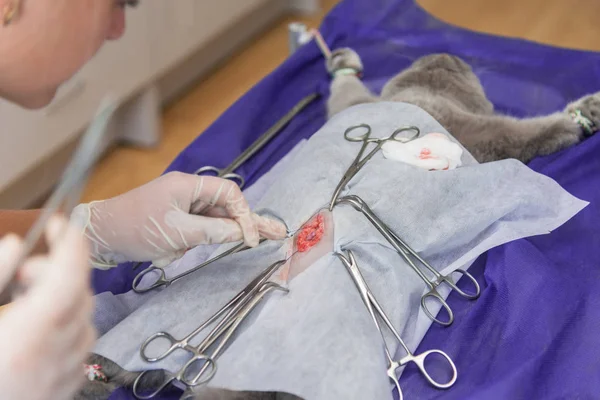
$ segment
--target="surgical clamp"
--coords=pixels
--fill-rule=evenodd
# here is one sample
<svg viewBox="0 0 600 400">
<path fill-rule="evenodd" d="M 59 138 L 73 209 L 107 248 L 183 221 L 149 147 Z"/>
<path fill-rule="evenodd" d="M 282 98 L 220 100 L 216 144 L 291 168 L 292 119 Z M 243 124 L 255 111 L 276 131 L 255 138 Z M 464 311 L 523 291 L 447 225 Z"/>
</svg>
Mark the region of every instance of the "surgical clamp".
<svg viewBox="0 0 600 400">
<path fill-rule="evenodd" d="M 414 140 L 420 135 L 420 131 L 418 127 L 412 126 L 403 127 L 395 130 L 390 136 L 383 138 L 371 138 L 371 127 L 367 124 L 362 124 L 350 127 L 344 132 L 344 137 L 347 141 L 354 142 L 362 142 L 362 145 L 356 157 L 350 166 L 346 171 L 336 188 L 330 202 L 329 210 L 332 211 L 341 192 L 348 184 L 351 180 L 362 168 L 382 147 L 387 141 L 395 141 L 403 143 Z M 407 131 L 413 131 L 416 133 L 412 136 L 407 138 L 398 138 L 397 135 Z M 359 129 L 364 129 L 367 131 L 361 135 L 351 137 L 350 133 Z M 365 151 L 370 143 L 374 143 L 375 147 L 366 155 L 362 158 Z"/>
<path fill-rule="evenodd" d="M 477 281 L 471 274 L 464 270 L 460 269 L 456 269 L 455 271 L 465 276 L 472 282 L 476 289 L 474 294 L 465 292 L 456 285 L 451 275 L 442 275 L 409 246 L 378 217 L 360 197 L 353 195 L 340 198 L 336 204 L 349 204 L 356 210 L 362 213 L 383 236 L 414 271 L 425 283 L 430 290 L 421 297 L 421 305 L 426 315 L 434 321 L 444 326 L 450 326 L 454 319 L 454 315 L 450 307 L 436 289 L 444 282 L 452 289 L 464 298 L 471 300 L 477 299 L 480 294 L 480 287 Z M 440 302 L 442 306 L 448 313 L 449 317 L 449 321 L 442 321 L 438 319 L 431 313 L 427 307 L 426 302 L 427 298 L 432 298 Z M 429 279 L 410 257 L 412 256 L 431 273 L 435 277 L 433 281 Z"/>
<path fill-rule="evenodd" d="M 272 282 L 266 282 L 261 287 L 257 293 L 244 307 L 226 332 L 225 337 L 209 357 L 209 361 L 205 363 L 194 379 L 196 379 L 201 376 L 209 363 L 212 367 L 211 368 L 210 379 L 216 372 L 217 367 L 216 360 L 222 351 L 227 343 L 238 327 L 268 293 L 275 290 L 279 290 L 288 293 L 289 289 L 282 287 L 282 286 Z M 194 385 L 189 385 L 180 399 L 192 399 L 196 398 L 193 393 L 194 387 L 198 386 L 202 383 L 207 383 L 207 378 L 205 380 Z M 212 341 L 208 345 L 208 346 L 212 345 Z"/>
<path fill-rule="evenodd" d="M 229 255 L 235 254 L 251 248 L 243 244 L 243 242 L 202 263 L 191 269 L 172 278 L 167 278 L 166 273 L 164 268 L 158 267 L 152 265 L 147 268 L 136 275 L 132 283 L 132 289 L 135 293 L 142 294 L 163 286 L 167 287 L 176 281 L 181 279 L 207 266 L 213 262 L 217 261 Z M 140 286 L 142 278 L 153 271 L 159 271 L 159 276 L 156 281 L 147 287 L 142 288 Z M 266 239 L 262 238 L 259 243 L 263 243 Z"/>
<path fill-rule="evenodd" d="M 351 276 L 360 294 L 363 301 L 381 336 L 385 355 L 388 365 L 387 374 L 390 379 L 398 390 L 400 400 L 404 398 L 396 373 L 397 369 L 411 362 L 415 363 L 421 373 L 431 385 L 439 389 L 446 389 L 452 386 L 455 382 L 457 378 L 457 370 L 452 360 L 445 352 L 435 349 L 416 355 L 412 353 L 395 328 L 372 293 L 359 269 L 355 258 L 351 250 L 347 250 L 348 257 L 340 253 L 335 254 L 342 262 Z M 437 382 L 428 372 L 425 365 L 425 360 L 431 354 L 437 354 L 443 356 L 448 362 L 452 370 L 452 377 L 448 382 L 444 383 Z M 407 354 L 406 356 L 397 361 L 392 358 L 392 354 L 387 344 L 379 322 L 378 323 L 377 314 L 382 319 L 385 324 L 404 349 Z"/>
<path fill-rule="evenodd" d="M 222 308 L 192 332 L 182 339 L 177 341 L 169 332 L 158 332 L 148 338 L 142 345 L 140 349 L 140 355 L 143 360 L 150 363 L 159 361 L 167 357 L 179 348 L 192 354 L 192 358 L 175 374 L 170 376 L 159 388 L 149 395 L 145 396 L 139 394 L 138 386 L 140 381 L 148 371 L 144 371 L 139 375 L 134 383 L 134 395 L 139 399 L 149 399 L 153 397 L 174 381 L 178 381 L 189 387 L 198 386 L 207 382 L 213 377 L 216 372 L 215 360 L 229 340 L 237 327 L 258 302 L 253 300 L 256 296 L 263 297 L 262 293 L 266 290 L 278 289 L 287 292 L 287 289 L 268 281 L 275 271 L 286 263 L 288 259 L 284 259 L 273 263 L 253 280 Z M 167 340 L 170 344 L 169 348 L 163 353 L 156 357 L 151 357 L 146 354 L 149 344 L 159 339 Z M 218 320 L 222 315 L 223 317 L 198 346 L 189 345 L 191 340 L 210 325 Z M 194 375 L 192 379 L 188 378 L 191 367 L 200 362 L 204 362 L 199 372 Z M 207 350 L 223 333 L 225 336 L 213 351 L 211 355 L 204 354 Z M 206 378 L 201 379 L 209 365 L 211 370 Z"/>
<path fill-rule="evenodd" d="M 244 188 L 245 180 L 240 174 L 233 172 L 236 170 L 261 149 L 275 136 L 300 112 L 305 108 L 314 100 L 319 97 L 319 93 L 312 93 L 302 99 L 285 115 L 280 119 L 241 154 L 228 166 L 222 169 L 212 166 L 206 166 L 195 171 L 195 174 L 200 175 L 207 172 L 213 172 L 219 177 L 226 179 L 230 179 L 238 182 L 240 188 Z"/>
</svg>

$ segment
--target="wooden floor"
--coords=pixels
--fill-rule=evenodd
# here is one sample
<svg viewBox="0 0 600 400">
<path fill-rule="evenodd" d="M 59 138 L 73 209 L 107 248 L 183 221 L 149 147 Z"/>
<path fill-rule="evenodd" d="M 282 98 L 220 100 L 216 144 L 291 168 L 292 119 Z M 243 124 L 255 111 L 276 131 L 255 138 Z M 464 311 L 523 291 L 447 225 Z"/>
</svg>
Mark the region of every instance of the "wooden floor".
<svg viewBox="0 0 600 400">
<path fill-rule="evenodd" d="M 189 94 L 164 111 L 163 122 L 163 140 L 158 148 L 150 150 L 118 148 L 109 153 L 98 166 L 85 191 L 83 201 L 105 199 L 127 191 L 145 183 L 159 175 L 177 155 L 183 149 L 200 133 L 204 131 L 214 120 L 250 88 L 280 64 L 288 56 L 287 39 L 287 24 L 293 20 L 300 20 L 315 28 L 323 15 L 336 4 L 337 0 L 322 0 L 325 8 L 320 15 L 310 18 L 285 18 L 191 90 Z M 507 36 L 518 37 L 563 47 L 600 51 L 600 25 L 597 17 L 600 13 L 600 0 L 419 0 L 420 4 L 429 12 L 444 21 L 478 31 Z"/>
<path fill-rule="evenodd" d="M 477 31 L 499 35 L 522 38 L 556 46 L 586 50 L 600 51 L 600 24 L 598 24 L 598 16 L 600 12 L 600 2 L 596 0 L 444 0 L 417 0 L 429 13 L 446 22 Z"/>
</svg>

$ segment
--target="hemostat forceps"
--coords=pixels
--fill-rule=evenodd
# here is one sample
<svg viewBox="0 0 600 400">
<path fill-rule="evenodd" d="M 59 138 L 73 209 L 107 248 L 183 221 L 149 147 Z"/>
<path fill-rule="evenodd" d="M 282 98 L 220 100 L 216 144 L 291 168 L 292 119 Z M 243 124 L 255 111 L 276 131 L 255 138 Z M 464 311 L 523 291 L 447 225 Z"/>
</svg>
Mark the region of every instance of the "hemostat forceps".
<svg viewBox="0 0 600 400">
<path fill-rule="evenodd" d="M 444 283 L 463 297 L 472 300 L 478 298 L 480 294 L 480 286 L 474 277 L 466 271 L 461 269 L 454 270 L 468 278 L 473 284 L 475 288 L 475 293 L 468 293 L 459 288 L 454 281 L 451 275 L 442 275 L 409 246 L 378 217 L 360 197 L 353 195 L 340 198 L 336 204 L 349 204 L 356 210 L 362 213 L 384 237 L 406 262 L 425 283 L 430 290 L 421 297 L 421 305 L 426 315 L 434 321 L 442 325 L 447 326 L 451 325 L 454 319 L 454 315 L 451 309 L 445 300 L 437 291 L 437 287 Z M 429 298 L 436 300 L 445 308 L 449 315 L 449 321 L 442 321 L 438 319 L 431 313 L 427 307 L 426 300 Z M 412 257 L 430 272 L 434 277 L 433 281 L 429 279 L 411 258 Z"/>
<path fill-rule="evenodd" d="M 140 355 L 143 360 L 150 363 L 159 361 L 169 356 L 177 349 L 182 349 L 193 355 L 177 373 L 168 377 L 159 388 L 149 395 L 141 395 L 139 389 L 139 382 L 148 371 L 142 372 L 137 378 L 133 385 L 134 395 L 140 399 L 149 399 L 155 396 L 172 382 L 177 381 L 182 383 L 188 388 L 198 386 L 207 383 L 216 374 L 216 360 L 239 325 L 265 295 L 272 290 L 289 291 L 287 289 L 268 281 L 274 272 L 288 261 L 284 259 L 274 263 L 262 272 L 223 307 L 197 328 L 181 340 L 177 340 L 170 334 L 166 332 L 158 332 L 148 338 L 142 345 L 140 349 Z M 170 345 L 168 349 L 156 357 L 152 357 L 147 354 L 149 344 L 157 340 L 166 340 Z M 190 341 L 202 331 L 220 318 L 220 320 L 197 347 L 190 345 Z M 210 354 L 205 353 L 218 339 L 222 339 Z M 193 373 L 194 366 L 201 367 L 197 373 Z M 207 370 L 209 370 L 207 376 L 203 378 Z"/>
<path fill-rule="evenodd" d="M 446 389 L 452 386 L 455 382 L 457 378 L 457 370 L 452 360 L 445 352 L 435 349 L 416 355 L 412 353 L 395 328 L 372 293 L 362 275 L 352 252 L 348 250 L 348 257 L 337 252 L 336 255 L 342 262 L 351 276 L 377 328 L 381 335 L 385 354 L 388 364 L 387 374 L 398 390 L 400 400 L 404 399 L 396 373 L 397 369 L 411 362 L 415 363 L 421 373 L 431 385 L 439 389 Z M 438 354 L 444 357 L 447 361 L 452 371 L 452 377 L 448 382 L 444 383 L 437 382 L 428 372 L 425 365 L 425 359 L 431 354 Z M 377 315 L 380 317 L 404 349 L 407 355 L 396 362 L 392 357 L 391 351 L 386 343 Z"/>
<path fill-rule="evenodd" d="M 227 256 L 246 250 L 250 248 L 242 242 L 228 250 L 202 263 L 191 269 L 172 278 L 167 278 L 166 276 L 165 269 L 152 265 L 138 273 L 135 277 L 132 284 L 132 290 L 138 294 L 142 294 L 163 286 L 167 287 L 174 282 L 181 279 L 206 266 Z M 140 287 L 142 277 L 154 271 L 156 271 L 160 274 L 156 281 L 147 287 Z M 259 244 L 267 240 L 263 238 L 259 242 Z"/>
<path fill-rule="evenodd" d="M 382 147 L 388 141 L 407 142 L 416 139 L 420 134 L 420 129 L 414 126 L 409 126 L 396 129 L 390 136 L 383 138 L 371 138 L 371 127 L 367 124 L 362 124 L 350 127 L 344 132 L 344 137 L 347 141 L 354 142 L 362 142 L 362 145 L 356 157 L 341 179 L 335 190 L 330 202 L 329 211 L 332 211 L 341 192 L 351 180 L 360 170 Z M 398 135 L 409 131 L 415 131 L 414 135 L 410 137 L 399 138 Z M 375 147 L 366 155 L 361 159 L 366 149 L 370 143 L 374 143 Z M 367 130 L 363 134 L 356 136 L 351 136 L 350 133 L 359 129 Z"/>
<path fill-rule="evenodd" d="M 229 340 L 238 327 L 268 293 L 275 290 L 279 290 L 287 293 L 289 290 L 273 282 L 265 282 L 260 288 L 256 294 L 240 311 L 238 315 L 228 328 L 226 328 L 225 336 L 209 357 L 196 376 L 196 377 L 201 376 L 209 364 L 212 366 L 210 374 L 206 379 L 193 385 L 189 385 L 180 399 L 197 399 L 193 391 L 196 386 L 205 383 L 213 377 L 216 372 L 217 367 L 215 362 Z M 213 341 L 207 345 L 212 345 Z"/>
<path fill-rule="evenodd" d="M 236 170 L 261 149 L 275 136 L 282 130 L 285 125 L 291 121 L 294 117 L 320 95 L 315 92 L 303 98 L 285 115 L 280 119 L 241 154 L 228 166 L 222 169 L 212 166 L 206 166 L 195 171 L 195 174 L 201 175 L 207 172 L 215 173 L 219 177 L 236 181 L 241 189 L 245 184 L 245 178 L 234 172 Z"/>
</svg>

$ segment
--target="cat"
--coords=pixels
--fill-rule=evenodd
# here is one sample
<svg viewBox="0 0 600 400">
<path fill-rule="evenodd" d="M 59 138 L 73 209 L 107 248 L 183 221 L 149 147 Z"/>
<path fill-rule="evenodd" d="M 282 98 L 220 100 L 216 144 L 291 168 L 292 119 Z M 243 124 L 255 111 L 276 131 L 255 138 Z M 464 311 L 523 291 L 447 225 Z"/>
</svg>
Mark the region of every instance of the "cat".
<svg viewBox="0 0 600 400">
<path fill-rule="evenodd" d="M 424 109 L 452 134 L 480 163 L 509 158 L 514 158 L 526 163 L 538 155 L 550 154 L 578 143 L 586 136 L 585 130 L 570 115 L 578 110 L 595 126 L 600 128 L 600 94 L 586 96 L 568 105 L 564 111 L 541 117 L 521 119 L 495 114 L 493 105 L 486 97 L 482 85 L 468 64 L 456 56 L 445 54 L 428 55 L 417 60 L 411 66 L 394 77 L 385 85 L 379 97 L 371 93 L 358 77 L 363 68 L 359 55 L 350 49 L 338 49 L 326 63 L 326 68 L 333 76 L 327 110 L 329 118 L 353 105 L 370 102 L 393 101 L 410 103 Z M 125 371 L 113 362 L 97 355 L 91 355 L 88 364 L 100 364 L 109 382 L 87 382 L 74 400 L 107 400 L 112 391 L 119 387 L 131 387 L 139 373 Z M 218 389 L 202 388 L 197 395 L 197 399 L 218 400 L 302 400 L 291 394 L 268 392 L 236 392 Z M 154 388 L 164 381 L 166 375 L 161 370 L 148 375 L 141 387 Z"/>
<path fill-rule="evenodd" d="M 558 112 L 545 116 L 524 119 L 520 119 L 495 113 L 493 105 L 487 98 L 481 83 L 468 64 L 456 56 L 447 54 L 433 54 L 417 59 L 412 65 L 389 80 L 384 86 L 380 96 L 372 94 L 359 77 L 362 73 L 363 65 L 357 53 L 348 48 L 335 50 L 325 64 L 333 78 L 327 108 L 329 118 L 353 105 L 385 101 L 410 103 L 421 108 L 430 114 L 480 162 L 488 162 L 511 158 L 527 163 L 537 156 L 548 155 L 576 144 L 600 126 L 600 93 L 586 96 L 568 105 L 563 112 Z M 578 110 L 591 128 L 586 131 L 572 116 Z"/>
</svg>

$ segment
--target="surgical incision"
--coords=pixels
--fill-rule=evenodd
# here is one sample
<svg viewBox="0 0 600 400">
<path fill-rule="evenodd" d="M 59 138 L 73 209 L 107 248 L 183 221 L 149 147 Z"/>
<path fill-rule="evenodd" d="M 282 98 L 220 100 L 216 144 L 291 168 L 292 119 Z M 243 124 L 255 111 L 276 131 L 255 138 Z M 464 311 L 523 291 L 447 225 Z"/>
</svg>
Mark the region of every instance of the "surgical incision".
<svg viewBox="0 0 600 400">
<path fill-rule="evenodd" d="M 318 243 L 322 239 L 324 232 L 324 218 L 322 214 L 318 214 L 318 215 L 306 224 L 302 228 L 297 235 L 296 242 L 296 247 L 297 251 L 302 253 L 308 251 Z"/>
<path fill-rule="evenodd" d="M 333 250 L 333 223 L 332 214 L 328 211 L 324 210 L 312 218 L 301 227 L 294 237 L 291 246 L 290 252 L 294 253 L 289 263 L 285 266 L 281 272 L 281 278 L 287 281 L 292 279 L 307 269 L 320 258 Z"/>
</svg>

